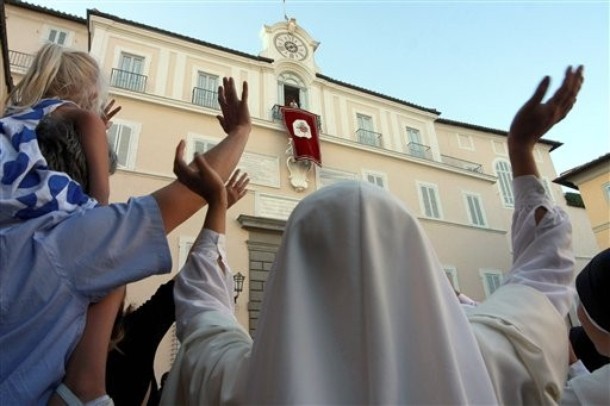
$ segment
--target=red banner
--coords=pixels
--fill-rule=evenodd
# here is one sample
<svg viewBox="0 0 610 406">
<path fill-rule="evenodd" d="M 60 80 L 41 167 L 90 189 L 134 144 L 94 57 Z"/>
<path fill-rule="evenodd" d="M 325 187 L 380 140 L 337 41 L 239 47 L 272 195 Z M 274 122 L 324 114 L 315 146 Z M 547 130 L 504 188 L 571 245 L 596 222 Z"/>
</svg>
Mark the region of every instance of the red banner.
<svg viewBox="0 0 610 406">
<path fill-rule="evenodd" d="M 291 137 L 293 145 L 293 155 L 296 160 L 307 160 L 312 161 L 321 167 L 321 157 L 319 140 L 317 115 L 302 109 L 289 107 L 281 107 L 281 111 L 285 125 Z"/>
</svg>

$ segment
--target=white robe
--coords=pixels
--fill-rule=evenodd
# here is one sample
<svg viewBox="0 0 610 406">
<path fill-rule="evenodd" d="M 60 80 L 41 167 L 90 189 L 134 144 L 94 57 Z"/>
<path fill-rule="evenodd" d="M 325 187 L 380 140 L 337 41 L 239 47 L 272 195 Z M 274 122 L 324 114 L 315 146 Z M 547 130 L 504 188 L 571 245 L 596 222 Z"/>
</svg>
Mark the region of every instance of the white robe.
<svg viewBox="0 0 610 406">
<path fill-rule="evenodd" d="M 588 372 L 575 377 L 568 381 L 561 400 L 561 405 L 579 405 L 606 406 L 610 405 L 610 363 L 590 373 Z"/>
<path fill-rule="evenodd" d="M 468 312 L 468 317 L 500 403 L 504 405 L 556 405 L 561 396 L 568 369 L 568 343 L 566 326 L 561 316 L 544 295 L 528 286 L 516 284 L 509 284 L 501 287 L 487 300 L 477 307 Z"/>
<path fill-rule="evenodd" d="M 366 184 L 347 182 L 324 188 L 304 199 L 293 212 L 287 224 L 282 243 L 265 289 L 264 303 L 253 344 L 232 313 L 230 271 L 224 262 L 223 239 L 218 237 L 219 248 L 197 244 L 176 282 L 175 294 L 179 337 L 183 345 L 163 391 L 161 404 L 507 404 L 516 390 L 524 401 L 556 399 L 565 378 L 559 365 L 567 347 L 567 333 L 564 328 L 565 347 L 560 352 L 561 339 L 547 346 L 546 341 L 553 340 L 563 320 L 545 295 L 529 287 L 501 288 L 489 306 L 481 305 L 469 322 L 443 272 L 441 264 L 418 222 L 399 201 L 383 190 Z M 557 294 L 561 289 L 550 283 L 554 298 L 561 309 L 568 295 Z M 527 323 L 536 320 L 539 311 L 547 328 L 530 328 Z M 495 353 L 491 342 L 500 344 L 507 352 Z M 480 342 L 487 334 L 490 338 L 480 350 Z M 521 302 L 535 307 L 520 311 Z M 487 315 L 486 310 L 495 308 L 498 313 Z M 514 387 L 497 388 L 510 381 Z M 509 357 L 507 363 L 494 359 Z M 521 298 L 512 297 L 511 291 L 516 292 Z M 535 349 L 526 342 L 533 339 Z M 547 265 L 545 275 L 553 270 Z M 491 328 L 489 334 L 479 332 Z M 549 263 L 558 263 L 554 257 Z"/>
</svg>

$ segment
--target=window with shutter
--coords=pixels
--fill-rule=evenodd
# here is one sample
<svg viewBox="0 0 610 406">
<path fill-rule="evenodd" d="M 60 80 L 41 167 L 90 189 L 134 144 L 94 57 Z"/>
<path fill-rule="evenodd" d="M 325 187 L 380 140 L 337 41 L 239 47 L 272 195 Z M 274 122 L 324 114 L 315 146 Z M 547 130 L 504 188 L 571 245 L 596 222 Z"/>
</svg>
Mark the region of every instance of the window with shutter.
<svg viewBox="0 0 610 406">
<path fill-rule="evenodd" d="M 211 108 L 220 109 L 218 102 L 218 94 L 219 76 L 200 71 L 198 72 L 197 85 L 193 91 L 193 103 L 202 106 Z"/>
<path fill-rule="evenodd" d="M 113 123 L 108 132 L 108 138 L 110 146 L 113 148 L 117 156 L 118 164 L 119 168 L 133 169 L 135 165 L 135 144 L 134 140 L 135 134 L 134 129 L 129 125 L 121 123 Z"/>
<path fill-rule="evenodd" d="M 373 184 L 382 188 L 386 189 L 388 188 L 387 183 L 387 175 L 381 172 L 364 169 L 362 172 L 363 174 L 363 179 L 369 183 Z"/>
<path fill-rule="evenodd" d="M 419 130 L 411 127 L 406 127 L 407 139 L 407 151 L 410 155 L 422 158 L 426 158 L 426 152 L 428 147 L 425 144 L 424 146 L 421 134 Z"/>
<path fill-rule="evenodd" d="M 119 68 L 112 71 L 111 82 L 112 86 L 139 92 L 143 93 L 146 88 L 146 77 L 142 74 L 144 69 L 145 59 L 144 57 L 130 54 L 122 52 L 120 55 Z"/>
<path fill-rule="evenodd" d="M 187 136 L 187 143 L 185 155 L 185 159 L 188 161 L 194 158 L 195 154 L 200 154 L 208 152 L 212 148 L 219 143 L 220 140 L 212 138 L 205 138 L 202 136 L 192 134 Z"/>
<path fill-rule="evenodd" d="M 380 134 L 374 131 L 374 127 L 373 118 L 369 116 L 362 114 L 357 113 L 357 141 L 363 144 L 375 146 L 381 146 Z"/>
<path fill-rule="evenodd" d="M 48 42 L 54 43 L 62 46 L 66 45 L 67 40 L 68 36 L 68 32 L 56 28 L 52 28 L 49 30 L 49 34 L 47 38 Z"/>
<path fill-rule="evenodd" d="M 468 216 L 469 216 L 470 224 L 482 227 L 486 226 L 486 221 L 479 195 L 469 194 L 465 194 Z"/>
<path fill-rule="evenodd" d="M 487 297 L 490 295 L 502 285 L 503 279 L 503 275 L 501 271 L 497 270 L 480 270 L 480 274 L 482 278 L 484 290 Z"/>
<path fill-rule="evenodd" d="M 507 161 L 503 160 L 498 160 L 496 163 L 494 168 L 498 179 L 498 185 L 502 198 L 503 203 L 505 207 L 510 207 L 514 206 L 514 197 L 512 187 L 512 170 L 510 165 Z"/>
<path fill-rule="evenodd" d="M 426 217 L 439 219 L 442 218 L 441 210 L 436 185 L 424 184 L 419 184 L 419 191 L 422 208 L 422 212 Z"/>
</svg>

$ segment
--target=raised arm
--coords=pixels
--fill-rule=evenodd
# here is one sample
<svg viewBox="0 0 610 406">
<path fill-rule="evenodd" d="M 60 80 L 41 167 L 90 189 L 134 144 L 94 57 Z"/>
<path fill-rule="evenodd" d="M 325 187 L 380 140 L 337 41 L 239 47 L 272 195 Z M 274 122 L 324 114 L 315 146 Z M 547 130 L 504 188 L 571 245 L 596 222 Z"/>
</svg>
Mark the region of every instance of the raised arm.
<svg viewBox="0 0 610 406">
<path fill-rule="evenodd" d="M 583 81 L 583 67 L 581 65 L 575 70 L 568 66 L 562 85 L 546 103 L 541 103 L 549 87 L 550 77 L 546 76 L 540 83 L 532 97 L 526 102 L 516 114 L 511 125 L 508 138 L 509 155 L 514 177 L 529 175 L 539 176 L 533 154 L 533 148 L 540 138 L 567 115 L 574 104 Z"/>
<path fill-rule="evenodd" d="M 224 234 L 226 226 L 226 213 L 228 205 L 227 191 L 223 181 L 215 170 L 208 164 L 206 159 L 201 155 L 195 157 L 196 168 L 189 167 L 183 159 L 185 146 L 183 140 L 177 146 L 174 164 L 174 172 L 180 182 L 186 186 L 193 192 L 205 199 L 209 204 L 204 223 L 204 227 L 219 234 Z"/>
<path fill-rule="evenodd" d="M 513 185 L 515 196 L 515 207 L 511 231 L 513 258 L 512 267 L 504 282 L 527 285 L 545 294 L 559 312 L 565 317 L 575 294 L 571 285 L 574 273 L 574 258 L 571 234 L 571 226 L 568 216 L 562 209 L 551 202 L 540 180 L 533 154 L 533 149 L 539 138 L 565 117 L 572 107 L 583 81 L 582 67 L 573 70 L 570 66 L 566 71 L 563 83 L 555 93 L 546 103 L 542 102 L 551 81 L 546 76 L 538 86 L 534 94 L 517 113 L 512 123 L 508 137 L 509 154 L 514 176 Z"/>
<path fill-rule="evenodd" d="M 235 171 L 226 186 L 201 155 L 195 159 L 197 169 L 190 168 L 181 158 L 185 146 L 182 141 L 177 149 L 174 170 L 179 180 L 196 193 L 202 196 L 210 203 L 203 227 L 192 247 L 184 266 L 177 276 L 175 290 L 176 308 L 179 336 L 183 338 L 184 328 L 200 314 L 215 310 L 231 315 L 233 311 L 233 278 L 226 258 L 225 247 L 225 237 L 226 209 L 244 197 L 249 179 L 247 173 L 240 174 L 239 170 Z"/>
<path fill-rule="evenodd" d="M 75 107 L 72 105 L 66 105 L 57 109 L 56 114 L 60 115 L 63 119 L 73 122 L 80 141 L 86 162 L 88 175 L 88 188 L 87 193 L 98 201 L 101 205 L 108 205 L 110 191 L 109 184 L 110 166 L 105 124 L 99 116 L 92 112 Z"/>
<path fill-rule="evenodd" d="M 251 130 L 251 119 L 247 103 L 248 95 L 248 87 L 247 82 L 243 83 L 241 99 L 237 96 L 234 80 L 230 78 L 223 78 L 223 86 L 219 86 L 219 102 L 222 111 L 222 115 L 217 116 L 220 124 L 228 135 L 217 145 L 205 154 L 206 161 L 218 174 L 222 180 L 226 180 L 234 170 L 243 152 Z M 178 181 L 174 181 L 166 187 L 158 190 L 152 194 L 160 208 L 166 233 L 170 232 L 204 206 L 205 200 Z M 195 165 L 193 161 L 189 166 L 194 169 Z"/>
</svg>

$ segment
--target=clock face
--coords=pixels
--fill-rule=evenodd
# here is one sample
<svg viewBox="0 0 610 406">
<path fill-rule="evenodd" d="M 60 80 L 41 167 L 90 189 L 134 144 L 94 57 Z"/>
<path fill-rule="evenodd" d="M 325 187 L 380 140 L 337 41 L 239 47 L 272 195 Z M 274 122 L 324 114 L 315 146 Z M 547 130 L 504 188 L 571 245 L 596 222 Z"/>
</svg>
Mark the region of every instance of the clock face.
<svg viewBox="0 0 610 406">
<path fill-rule="evenodd" d="M 277 35 L 274 39 L 274 43 L 276 48 L 284 57 L 297 60 L 302 60 L 306 58 L 308 53 L 307 48 L 302 40 L 292 34 L 288 33 L 282 33 Z"/>
</svg>

